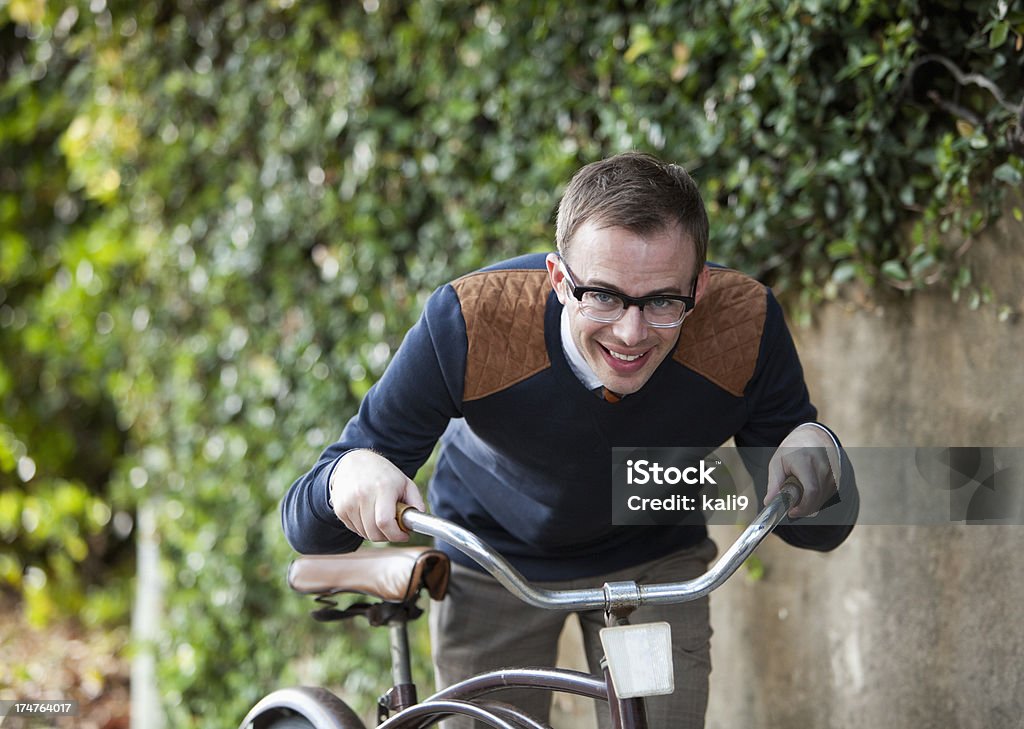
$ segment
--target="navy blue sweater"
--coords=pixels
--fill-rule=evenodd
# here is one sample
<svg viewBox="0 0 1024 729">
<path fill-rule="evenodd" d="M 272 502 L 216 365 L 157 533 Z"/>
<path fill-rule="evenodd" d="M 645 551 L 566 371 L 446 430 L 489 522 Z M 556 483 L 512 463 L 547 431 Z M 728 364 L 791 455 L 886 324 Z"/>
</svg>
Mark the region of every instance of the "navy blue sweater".
<svg viewBox="0 0 1024 729">
<path fill-rule="evenodd" d="M 529 579 L 539 580 L 584 577 L 637 564 L 704 540 L 705 526 L 612 526 L 611 461 L 612 447 L 717 447 L 732 437 L 738 446 L 777 446 L 795 426 L 816 419 L 803 378 L 802 369 L 779 306 L 764 286 L 738 272 L 713 267 L 707 292 L 682 327 L 675 355 L 666 358 L 641 390 L 615 404 L 596 397 L 575 377 L 564 356 L 560 334 L 561 305 L 549 285 L 542 254 L 520 257 L 459 279 L 436 290 L 379 382 L 372 387 L 336 442 L 325 450 L 313 468 L 293 484 L 282 503 L 282 519 L 288 543 L 302 553 L 339 553 L 357 549 L 362 538 L 343 527 L 327 503 L 328 481 L 337 459 L 353 448 L 372 448 L 411 477 L 427 459 L 440 437 L 441 449 L 428 494 L 432 512 L 471 529 L 500 552 Z M 842 542 L 852 527 L 819 525 L 807 519 L 777 529 L 780 537 L 799 547 L 828 550 Z M 843 473 L 843 501 L 853 519 L 858 503 L 852 473 Z M 454 560 L 469 565 L 468 559 L 448 548 Z"/>
</svg>

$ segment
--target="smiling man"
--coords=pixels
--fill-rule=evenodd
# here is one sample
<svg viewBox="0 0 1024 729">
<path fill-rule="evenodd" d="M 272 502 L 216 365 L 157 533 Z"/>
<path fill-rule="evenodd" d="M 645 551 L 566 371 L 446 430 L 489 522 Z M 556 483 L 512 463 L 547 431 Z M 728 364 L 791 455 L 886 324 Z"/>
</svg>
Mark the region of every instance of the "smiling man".
<svg viewBox="0 0 1024 729">
<path fill-rule="evenodd" d="M 592 273 L 580 285 L 563 256 L 551 254 L 546 261 L 552 287 L 565 309 L 565 327 L 576 348 L 597 379 L 608 389 L 620 395 L 635 393 L 645 384 L 664 359 L 675 349 L 681 323 L 695 303 L 699 269 L 692 240 L 677 226 L 645 236 L 621 227 L 604 227 L 595 219 L 591 219 L 574 235 L 573 260 L 580 269 Z M 694 282 L 685 297 L 680 283 L 689 279 Z M 624 291 L 645 291 L 640 297 L 630 297 Z"/>
<path fill-rule="evenodd" d="M 612 524 L 612 447 L 714 447 L 732 438 L 740 446 L 781 446 L 768 466 L 767 501 L 791 473 L 803 482 L 804 498 L 776 533 L 795 546 L 828 551 L 846 539 L 858 506 L 852 474 L 833 433 L 815 420 L 797 355 L 778 304 L 764 286 L 737 271 L 706 265 L 708 219 L 695 183 L 682 168 L 643 154 L 628 153 L 586 166 L 574 176 L 559 206 L 556 253 L 523 256 L 467 275 L 436 290 L 380 381 L 372 388 L 338 440 L 290 490 L 283 503 L 283 527 L 292 546 L 304 554 L 352 551 L 364 540 L 406 540 L 395 520 L 396 501 L 424 507 L 413 478 L 440 438 L 441 447 L 429 491 L 431 511 L 475 531 L 528 578 L 554 588 L 590 586 L 622 580 L 652 583 L 689 579 L 703 572 L 716 552 L 702 524 L 631 527 Z M 565 615 L 524 606 L 458 552 L 439 544 L 455 562 L 448 598 L 430 610 L 435 666 L 441 686 L 502 665 L 552 665 Z M 707 599 L 668 608 L 645 606 L 634 614 L 636 623 L 663 619 L 672 625 L 677 692 L 647 700 L 651 726 L 703 727 L 710 663 L 710 632 Z M 600 612 L 579 614 L 591 669 L 598 671 Z M 845 526 L 818 524 L 812 516 L 829 500 L 840 502 L 849 516 Z M 550 697 L 535 692 L 505 697 L 544 719 Z"/>
</svg>

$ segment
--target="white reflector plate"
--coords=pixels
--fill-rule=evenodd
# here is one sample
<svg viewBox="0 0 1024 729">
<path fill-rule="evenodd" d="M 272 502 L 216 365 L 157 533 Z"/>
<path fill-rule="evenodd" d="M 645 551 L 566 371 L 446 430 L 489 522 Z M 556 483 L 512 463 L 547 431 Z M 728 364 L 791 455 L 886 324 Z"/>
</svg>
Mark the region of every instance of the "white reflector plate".
<svg viewBox="0 0 1024 729">
<path fill-rule="evenodd" d="M 619 698 L 625 698 L 669 694 L 674 691 L 674 677 L 670 625 L 666 622 L 619 626 L 606 628 L 600 631 L 601 642 L 607 659 L 614 688 Z"/>
</svg>

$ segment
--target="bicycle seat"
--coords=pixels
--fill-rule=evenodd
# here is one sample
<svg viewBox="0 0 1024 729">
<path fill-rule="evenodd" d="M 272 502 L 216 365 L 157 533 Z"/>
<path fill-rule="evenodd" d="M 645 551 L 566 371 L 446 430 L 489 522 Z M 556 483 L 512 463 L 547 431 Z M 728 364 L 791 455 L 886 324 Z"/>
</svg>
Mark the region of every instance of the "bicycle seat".
<svg viewBox="0 0 1024 729">
<path fill-rule="evenodd" d="M 426 547 L 391 547 L 376 549 L 367 549 L 339 555 L 313 555 L 299 557 L 292 562 L 288 571 L 288 583 L 293 590 L 305 594 L 334 594 L 346 592 L 362 594 L 375 597 L 387 602 L 404 603 L 415 599 L 421 589 L 426 588 L 432 600 L 441 600 L 446 594 L 451 568 L 448 556 L 439 550 Z"/>
</svg>

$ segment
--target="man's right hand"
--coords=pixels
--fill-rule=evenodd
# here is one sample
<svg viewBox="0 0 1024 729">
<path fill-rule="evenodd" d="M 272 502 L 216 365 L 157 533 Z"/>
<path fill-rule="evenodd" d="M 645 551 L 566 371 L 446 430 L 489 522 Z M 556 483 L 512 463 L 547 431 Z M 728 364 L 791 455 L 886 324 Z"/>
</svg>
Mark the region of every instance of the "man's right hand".
<svg viewBox="0 0 1024 729">
<path fill-rule="evenodd" d="M 335 514 L 348 529 L 371 541 L 405 542 L 409 537 L 399 526 L 396 519 L 396 504 L 401 501 L 422 511 L 427 510 L 416 484 L 387 459 L 369 450 L 354 450 L 344 455 L 337 464 L 331 476 L 330 485 L 331 500 Z"/>
</svg>

